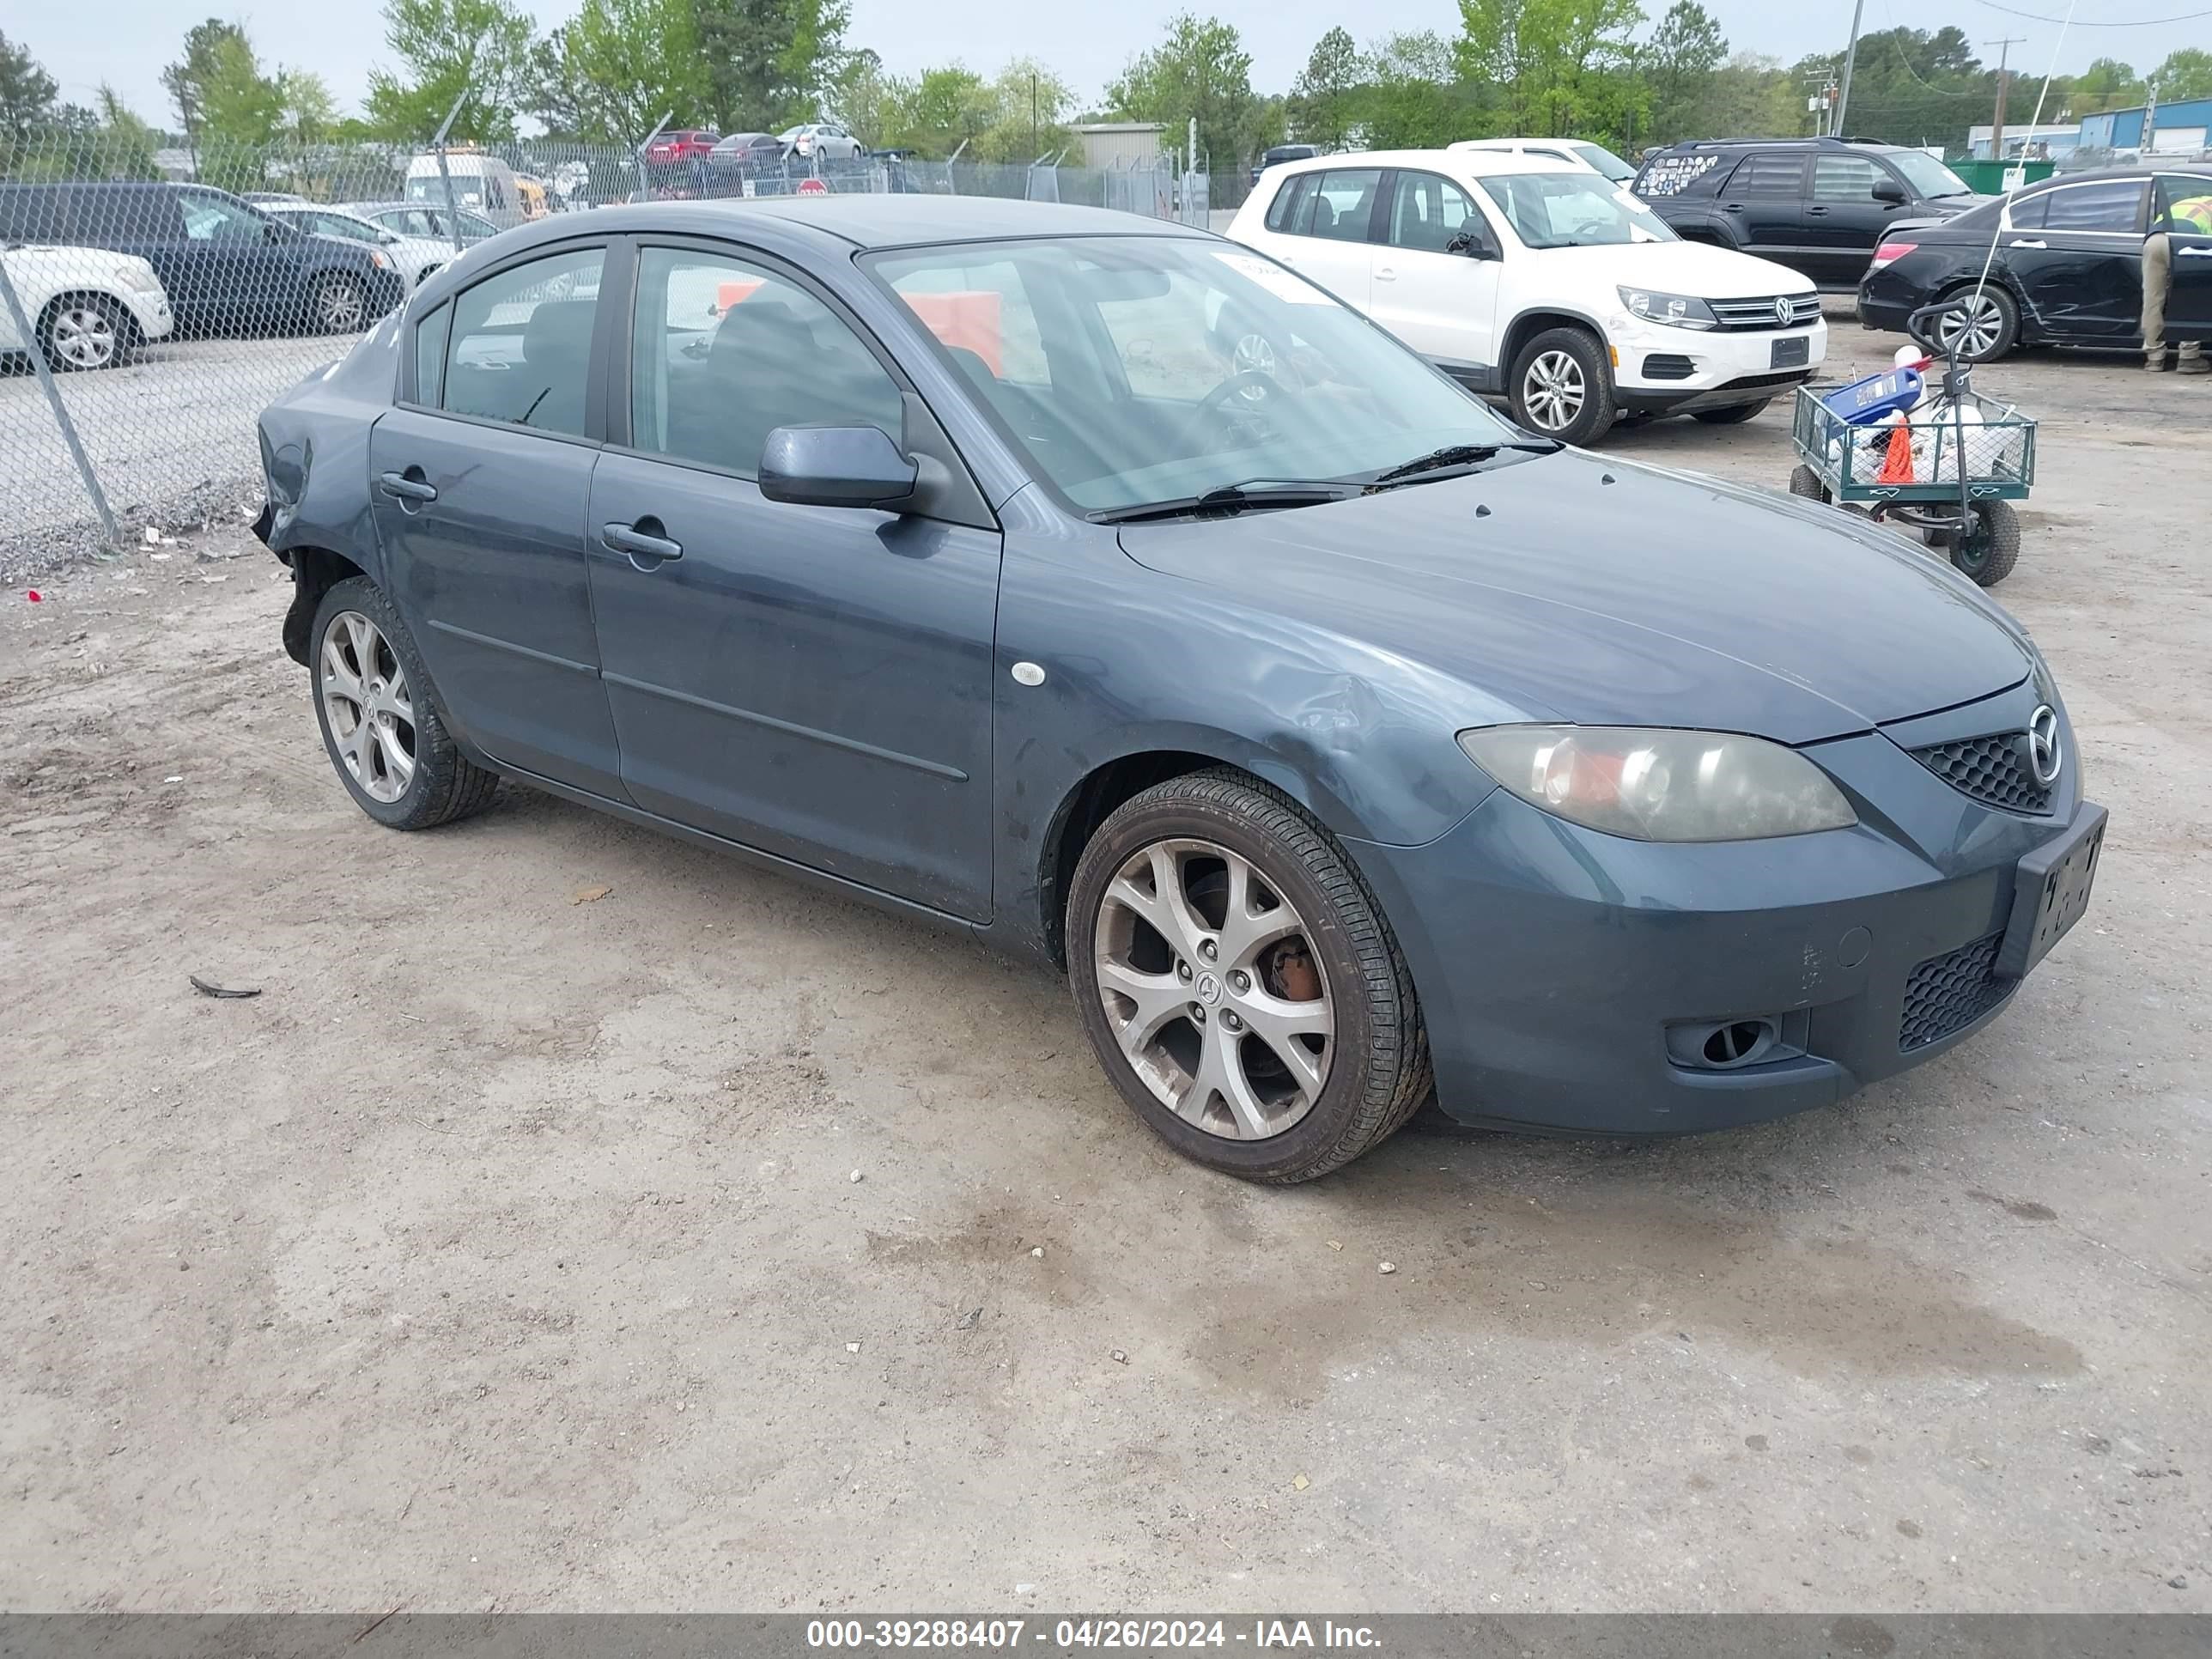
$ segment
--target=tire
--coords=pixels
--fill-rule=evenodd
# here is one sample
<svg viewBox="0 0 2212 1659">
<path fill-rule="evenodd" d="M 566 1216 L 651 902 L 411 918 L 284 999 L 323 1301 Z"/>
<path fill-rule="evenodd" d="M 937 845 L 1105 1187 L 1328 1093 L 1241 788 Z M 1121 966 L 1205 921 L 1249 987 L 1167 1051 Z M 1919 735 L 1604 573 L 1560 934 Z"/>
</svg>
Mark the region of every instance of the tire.
<svg viewBox="0 0 2212 1659">
<path fill-rule="evenodd" d="M 1563 327 L 1544 331 L 1528 342 L 1516 355 L 1510 374 L 1509 398 L 1515 420 L 1528 429 L 1572 445 L 1584 444 L 1610 428 L 1617 411 L 1607 349 L 1595 336 L 1582 328 Z M 1578 393 L 1579 402 L 1570 404 L 1565 399 Z"/>
<path fill-rule="evenodd" d="M 1964 534 L 1954 536 L 1948 545 L 1951 563 L 1982 587 L 1991 587 L 2002 580 L 2015 568 L 2020 549 L 2019 516 L 2010 502 L 2000 499 L 1974 504 L 1972 527 Z"/>
<path fill-rule="evenodd" d="M 1961 361 L 1976 364 L 1993 362 L 2005 356 L 2018 343 L 2020 319 L 2019 307 L 2008 289 L 1993 281 L 1982 289 L 1976 319 L 1973 349 L 1960 351 Z M 1921 342 L 1941 357 L 1958 325 L 1944 326 L 1953 317 L 1965 318 L 1966 307 L 1973 301 L 1974 289 L 1971 285 L 1942 295 L 1939 303 L 1958 301 L 1958 310 L 1932 318 L 1928 338 Z"/>
<path fill-rule="evenodd" d="M 1768 407 L 1772 399 L 1767 398 L 1748 404 L 1692 411 L 1692 418 L 1705 424 L 1723 426 L 1742 424 L 1753 419 Z"/>
<path fill-rule="evenodd" d="M 314 281 L 310 299 L 310 321 L 319 332 L 336 334 L 365 331 L 374 319 L 373 307 L 361 283 L 351 276 L 339 274 L 325 274 Z"/>
<path fill-rule="evenodd" d="M 499 781 L 496 775 L 476 765 L 458 750 L 438 714 L 429 678 L 403 623 L 382 591 L 364 576 L 334 583 L 318 605 L 308 643 L 312 696 L 319 730 L 334 768 L 361 809 L 380 824 L 404 831 L 431 828 L 474 814 L 492 803 Z M 364 706 L 381 716 L 374 723 L 360 718 Z M 348 696 L 349 681 L 367 696 Z"/>
<path fill-rule="evenodd" d="M 1791 472 L 1789 482 L 1789 493 L 1796 496 L 1827 504 L 1831 499 L 1827 488 L 1808 465 L 1801 463 Z"/>
<path fill-rule="evenodd" d="M 59 295 L 47 305 L 39 324 L 39 342 L 50 369 L 56 373 L 85 371 L 117 367 L 127 362 L 136 339 L 135 327 L 125 307 L 104 295 L 82 293 Z"/>
<path fill-rule="evenodd" d="M 1394 1133 L 1432 1092 L 1428 1042 L 1409 972 L 1376 899 L 1327 831 L 1284 793 L 1224 767 L 1172 779 L 1134 796 L 1106 818 L 1084 850 L 1071 884 L 1066 933 L 1078 1013 L 1099 1061 L 1137 1115 L 1180 1153 L 1213 1170 L 1255 1182 L 1285 1184 L 1315 1179 L 1354 1159 Z M 1246 927 L 1231 927 L 1237 862 L 1243 864 Z M 1221 1079 L 1242 1093 L 1242 1109 L 1225 1089 L 1206 1088 L 1203 1079 Z M 1179 902 L 1160 904 L 1161 880 L 1173 883 Z M 1113 990 L 1117 982 L 1147 993 L 1146 1002 Z M 1302 1053 L 1303 1079 L 1280 1056 Z M 1129 1032 L 1143 1018 L 1158 1036 Z M 1154 929 L 1139 910 L 1162 919 Z"/>
</svg>

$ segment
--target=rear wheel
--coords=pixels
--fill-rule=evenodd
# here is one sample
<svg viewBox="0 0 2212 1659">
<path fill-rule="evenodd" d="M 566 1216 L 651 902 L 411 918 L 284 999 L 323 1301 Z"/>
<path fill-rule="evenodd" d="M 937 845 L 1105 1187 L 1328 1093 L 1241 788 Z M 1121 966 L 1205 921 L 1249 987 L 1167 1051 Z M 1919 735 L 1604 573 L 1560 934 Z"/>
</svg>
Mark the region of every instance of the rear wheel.
<svg viewBox="0 0 2212 1659">
<path fill-rule="evenodd" d="M 1185 1157 L 1243 1179 L 1285 1184 L 1317 1177 L 1361 1155 L 1400 1127 L 1431 1091 L 1428 1045 L 1409 974 L 1377 902 L 1330 836 L 1290 799 L 1245 775 L 1223 768 L 1171 780 L 1132 798 L 1106 820 L 1084 850 L 1071 887 L 1066 930 L 1072 983 L 1085 1030 L 1101 1063 L 1138 1116 Z"/>
<path fill-rule="evenodd" d="M 1515 419 L 1527 428 L 1569 444 L 1583 445 L 1611 427 L 1616 410 L 1607 348 L 1595 336 L 1581 328 L 1560 327 L 1542 331 L 1522 348 L 1512 368 L 1509 396 Z"/>
<path fill-rule="evenodd" d="M 1789 481 L 1789 492 L 1794 495 L 1825 503 L 1832 500 L 1829 492 L 1816 473 L 1807 465 L 1800 464 L 1793 470 Z"/>
<path fill-rule="evenodd" d="M 1771 404 L 1771 398 L 1722 408 L 1692 410 L 1693 418 L 1703 423 L 1716 425 L 1732 425 L 1747 422 L 1765 410 Z"/>
<path fill-rule="evenodd" d="M 2018 341 L 2019 307 L 2007 290 L 1991 283 L 1977 291 L 1968 287 L 1945 297 L 1946 309 L 1929 319 L 1930 344 L 1946 354 L 1954 347 L 1962 361 L 1972 363 L 1991 362 L 2005 356 Z"/>
</svg>

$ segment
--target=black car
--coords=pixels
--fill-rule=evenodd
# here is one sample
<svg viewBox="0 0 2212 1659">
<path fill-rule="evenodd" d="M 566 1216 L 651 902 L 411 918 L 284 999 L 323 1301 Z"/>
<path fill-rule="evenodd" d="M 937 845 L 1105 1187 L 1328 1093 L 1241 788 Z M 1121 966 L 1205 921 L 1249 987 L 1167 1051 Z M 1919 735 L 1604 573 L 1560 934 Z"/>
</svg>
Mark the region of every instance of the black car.
<svg viewBox="0 0 2212 1659">
<path fill-rule="evenodd" d="M 1850 137 L 1778 141 L 1702 141 L 1673 145 L 1648 155 L 1631 187 L 1686 240 L 1706 241 L 1775 261 L 1820 283 L 1835 287 L 1856 283 L 1896 221 L 1948 216 L 1986 202 L 1944 164 L 1923 152 Z"/>
<path fill-rule="evenodd" d="M 1285 143 L 1266 149 L 1251 168 L 1251 179 L 1255 185 L 1267 167 L 1285 162 L 1309 159 L 1321 153 L 1316 146 L 1305 143 Z"/>
<path fill-rule="evenodd" d="M 355 332 L 398 306 L 405 296 L 406 280 L 388 254 L 370 245 L 316 235 L 283 223 L 231 193 L 204 185 L 119 182 L 0 185 L 0 235 L 10 240 L 95 246 L 144 258 L 153 267 L 169 297 L 180 331 L 189 334 L 264 328 Z"/>
<path fill-rule="evenodd" d="M 1993 360 L 2019 343 L 2133 349 L 2141 346 L 2142 246 L 2150 228 L 2166 229 L 2174 248 L 2166 331 L 2172 341 L 2212 340 L 2212 234 L 2172 216 L 2175 204 L 2212 197 L 2212 167 L 2177 166 L 2106 169 L 2052 179 L 1946 221 L 1896 226 L 1860 287 L 1857 314 L 1867 327 L 1902 331 L 1913 311 L 1954 296 L 1959 305 L 1935 319 L 1929 340 L 1977 362 Z"/>
</svg>

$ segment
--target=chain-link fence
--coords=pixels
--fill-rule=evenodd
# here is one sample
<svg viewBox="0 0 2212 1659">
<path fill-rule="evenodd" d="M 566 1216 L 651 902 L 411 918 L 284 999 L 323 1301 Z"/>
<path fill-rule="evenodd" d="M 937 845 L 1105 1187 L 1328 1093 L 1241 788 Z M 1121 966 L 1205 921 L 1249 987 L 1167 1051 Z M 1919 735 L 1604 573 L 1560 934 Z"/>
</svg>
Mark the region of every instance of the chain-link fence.
<svg viewBox="0 0 2212 1659">
<path fill-rule="evenodd" d="M 89 545 L 258 511 L 256 415 L 271 398 L 337 356 L 467 245 L 544 216 L 635 201 L 885 192 L 969 195 L 1091 205 L 1206 226 L 1209 179 L 1160 164 L 1110 170 L 925 161 L 894 155 L 793 155 L 772 140 L 704 145 L 680 137 L 627 149 L 541 143 L 437 151 L 394 145 L 166 148 L 106 134 L 69 132 L 15 148 L 0 185 L 0 565 L 46 561 Z"/>
</svg>

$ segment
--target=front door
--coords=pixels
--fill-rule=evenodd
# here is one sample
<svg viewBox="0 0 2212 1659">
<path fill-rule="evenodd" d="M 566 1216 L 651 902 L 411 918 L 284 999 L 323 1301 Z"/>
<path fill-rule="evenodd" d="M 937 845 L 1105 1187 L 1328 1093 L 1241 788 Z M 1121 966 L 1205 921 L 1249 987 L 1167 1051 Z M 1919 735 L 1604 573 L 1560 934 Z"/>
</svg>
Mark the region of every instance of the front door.
<svg viewBox="0 0 2212 1659">
<path fill-rule="evenodd" d="M 1395 173 L 1384 243 L 1371 249 L 1370 314 L 1384 327 L 1454 374 L 1486 384 L 1498 365 L 1496 315 L 1500 274 L 1499 240 L 1463 187 L 1441 174 L 1405 168 Z"/>
<path fill-rule="evenodd" d="M 2172 258 L 2171 285 L 2166 310 L 2166 328 L 2171 339 L 2212 342 L 2212 178 L 2203 175 L 2161 174 L 2157 181 L 2156 214 L 2170 237 Z"/>
<path fill-rule="evenodd" d="M 2029 312 L 2041 332 L 2062 340 L 2118 344 L 2141 338 L 2141 263 L 2148 180 L 2137 178 L 2101 180 L 2065 185 L 2025 198 L 2014 205 L 2014 234 L 2005 236 L 2005 252 Z"/>
<path fill-rule="evenodd" d="M 208 326 L 246 326 L 289 320 L 299 300 L 294 238 L 240 203 L 210 190 L 186 189 L 176 193 L 177 208 L 181 211 L 183 240 L 172 254 L 181 279 L 173 286 L 164 271 L 164 286 L 187 295 L 197 320 Z"/>
<path fill-rule="evenodd" d="M 1880 200 L 1873 194 L 1877 183 L 1899 184 L 1887 168 L 1867 155 L 1821 154 L 1814 157 L 1810 194 L 1802 240 L 1808 251 L 1802 269 L 1818 282 L 1831 284 L 1855 284 L 1865 276 L 1874 252 L 1901 210 L 1903 203 Z"/>
<path fill-rule="evenodd" d="M 592 480 L 590 570 L 602 661 L 629 792 L 641 807 L 674 820 L 962 918 L 990 916 L 992 665 L 1000 546 L 998 531 L 875 510 L 797 506 L 768 501 L 755 483 L 764 440 L 778 426 L 871 423 L 906 444 L 904 390 L 844 317 L 787 270 L 732 251 L 648 246 L 639 249 L 628 385 L 629 446 L 605 453 Z"/>
<path fill-rule="evenodd" d="M 422 321 L 408 397 L 375 423 L 369 447 L 370 490 L 389 583 L 457 732 L 497 762 L 615 799 L 623 798 L 612 720 L 601 684 L 585 559 L 585 532 L 596 445 L 592 349 L 603 247 L 560 251 L 493 272 Z"/>
</svg>

